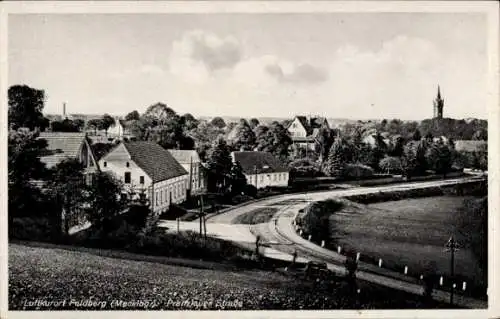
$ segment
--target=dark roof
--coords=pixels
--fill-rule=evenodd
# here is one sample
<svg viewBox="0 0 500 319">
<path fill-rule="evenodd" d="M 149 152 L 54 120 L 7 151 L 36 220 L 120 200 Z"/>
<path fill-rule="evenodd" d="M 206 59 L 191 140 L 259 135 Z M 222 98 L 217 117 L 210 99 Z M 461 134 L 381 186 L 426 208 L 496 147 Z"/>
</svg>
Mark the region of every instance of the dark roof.
<svg viewBox="0 0 500 319">
<path fill-rule="evenodd" d="M 197 151 L 195 150 L 177 150 L 171 149 L 173 150 L 169 150 L 169 151 L 176 160 L 181 164 L 190 164 L 192 159 L 193 164 L 194 163 L 198 163 L 200 162 L 200 158 Z"/>
<path fill-rule="evenodd" d="M 49 132 L 41 132 L 38 139 L 45 139 L 47 142 L 47 154 L 40 157 L 41 162 L 46 164 L 47 168 L 53 167 L 65 159 L 70 158 L 78 158 L 79 152 L 85 140 L 85 133 Z"/>
<path fill-rule="evenodd" d="M 135 142 L 124 142 L 123 144 L 130 155 L 132 160 L 152 178 L 153 182 L 157 182 L 177 177 L 188 174 L 186 170 L 178 163 L 168 150 L 165 149 L 155 142 L 139 141 Z"/>
<path fill-rule="evenodd" d="M 312 117 L 309 119 L 305 116 L 296 116 L 297 120 L 298 119 L 305 129 L 308 136 L 313 134 L 314 133 L 314 129 L 318 129 L 322 127 L 325 123 L 325 120 L 327 125 L 329 125 L 327 120 L 323 117 Z M 292 124 L 293 120 L 288 124 L 287 128 Z"/>
<path fill-rule="evenodd" d="M 269 152 L 255 151 L 237 151 L 232 153 L 233 160 L 239 162 L 245 174 L 265 173 L 280 172 L 288 172 L 288 168 L 285 166 L 276 158 Z"/>
</svg>

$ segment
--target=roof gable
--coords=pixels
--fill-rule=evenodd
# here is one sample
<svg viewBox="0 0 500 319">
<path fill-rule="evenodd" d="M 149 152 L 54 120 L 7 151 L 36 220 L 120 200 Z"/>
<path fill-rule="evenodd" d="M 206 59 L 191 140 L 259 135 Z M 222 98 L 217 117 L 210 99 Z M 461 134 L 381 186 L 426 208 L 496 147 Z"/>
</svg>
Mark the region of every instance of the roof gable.
<svg viewBox="0 0 500 319">
<path fill-rule="evenodd" d="M 233 160 L 239 163 L 246 174 L 264 173 L 281 172 L 288 172 L 288 168 L 287 168 L 276 158 L 272 154 L 268 152 L 256 151 L 237 151 L 231 153 Z"/>
<path fill-rule="evenodd" d="M 129 155 L 131 160 L 135 162 L 154 182 L 157 182 L 189 174 L 175 159 L 171 153 L 156 143 L 144 141 L 138 141 L 136 142 L 123 142 L 121 145 L 125 148 Z M 112 150 L 106 157 L 106 158 L 114 152 Z"/>
<path fill-rule="evenodd" d="M 56 165 L 65 159 L 70 158 L 79 158 L 79 154 L 86 139 L 85 133 L 48 132 L 41 132 L 38 139 L 45 139 L 47 142 L 47 147 L 48 153 L 40 157 L 40 162 L 45 163 L 48 168 Z"/>
</svg>

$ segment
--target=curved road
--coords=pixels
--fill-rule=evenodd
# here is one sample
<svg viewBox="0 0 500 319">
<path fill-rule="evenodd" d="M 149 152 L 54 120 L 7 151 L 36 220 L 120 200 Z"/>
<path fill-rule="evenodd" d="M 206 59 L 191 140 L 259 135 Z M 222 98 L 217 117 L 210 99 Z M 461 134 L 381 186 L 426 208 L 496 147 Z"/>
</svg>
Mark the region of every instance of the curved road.
<svg viewBox="0 0 500 319">
<path fill-rule="evenodd" d="M 292 223 L 300 208 L 304 208 L 309 202 L 333 198 L 370 193 L 424 188 L 459 184 L 473 181 L 484 180 L 484 178 L 472 177 L 454 179 L 420 182 L 413 182 L 400 184 L 370 187 L 359 187 L 348 189 L 334 190 L 309 193 L 280 195 L 245 204 L 217 215 L 207 216 L 207 223 L 219 224 L 233 224 L 234 219 L 240 215 L 251 212 L 260 207 L 274 206 L 279 209 L 270 222 L 248 226 L 254 237 L 258 235 L 262 237 L 274 251 L 282 252 L 290 258 L 293 252 L 297 251 L 298 255 L 308 260 L 326 261 L 329 269 L 341 275 L 345 274 L 343 263 L 345 256 L 323 248 L 299 236 L 296 232 Z M 423 291 L 422 286 L 417 280 L 396 272 L 381 268 L 374 265 L 360 262 L 357 274 L 359 279 L 396 289 L 420 295 Z M 453 303 L 470 308 L 486 308 L 488 302 L 456 295 Z M 433 295 L 434 299 L 444 302 L 449 301 L 450 297 L 448 292 L 436 290 Z M 237 241 L 238 237 L 232 239 Z"/>
</svg>

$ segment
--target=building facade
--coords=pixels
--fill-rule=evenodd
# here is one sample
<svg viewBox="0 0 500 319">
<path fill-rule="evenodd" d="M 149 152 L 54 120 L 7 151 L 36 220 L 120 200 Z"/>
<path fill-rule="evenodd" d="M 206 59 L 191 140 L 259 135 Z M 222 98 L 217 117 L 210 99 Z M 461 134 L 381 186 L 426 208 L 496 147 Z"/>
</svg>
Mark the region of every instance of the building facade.
<svg viewBox="0 0 500 319">
<path fill-rule="evenodd" d="M 206 190 L 206 179 L 200 157 L 198 153 L 194 150 L 168 150 L 172 155 L 181 165 L 188 173 L 188 185 L 187 187 L 189 194 L 194 195 L 202 193 Z"/>
<path fill-rule="evenodd" d="M 140 193 L 144 192 L 150 204 L 151 209 L 158 214 L 168 210 L 170 204 L 177 204 L 186 200 L 186 195 L 188 180 L 188 173 L 174 158 L 170 153 L 159 145 L 153 142 L 148 142 L 141 141 L 137 142 L 123 142 L 119 144 L 99 161 L 99 165 L 102 171 L 111 172 L 124 183 L 125 187 L 124 192 L 135 199 Z"/>
<path fill-rule="evenodd" d="M 290 123 L 287 128 L 295 148 L 300 148 L 304 149 L 308 151 L 314 151 L 316 147 L 318 134 L 321 128 L 330 128 L 327 119 L 322 117 L 316 117 L 296 116 Z"/>
<path fill-rule="evenodd" d="M 248 184 L 255 186 L 258 189 L 268 187 L 287 187 L 289 183 L 289 170 L 276 158 L 270 152 L 250 151 L 240 151 L 236 152 L 232 152 L 231 155 L 233 162 L 238 162 L 242 168 Z"/>
</svg>

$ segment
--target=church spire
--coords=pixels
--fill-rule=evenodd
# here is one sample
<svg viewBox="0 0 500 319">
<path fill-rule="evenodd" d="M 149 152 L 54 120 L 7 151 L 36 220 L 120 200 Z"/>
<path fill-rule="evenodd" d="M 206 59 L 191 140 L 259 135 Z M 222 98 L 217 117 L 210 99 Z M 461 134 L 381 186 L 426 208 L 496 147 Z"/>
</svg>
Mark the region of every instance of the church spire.
<svg viewBox="0 0 500 319">
<path fill-rule="evenodd" d="M 439 119 L 443 118 L 443 115 L 444 101 L 441 96 L 440 87 L 440 85 L 438 85 L 438 90 L 436 99 L 434 101 L 434 118 L 438 118 Z"/>
</svg>

